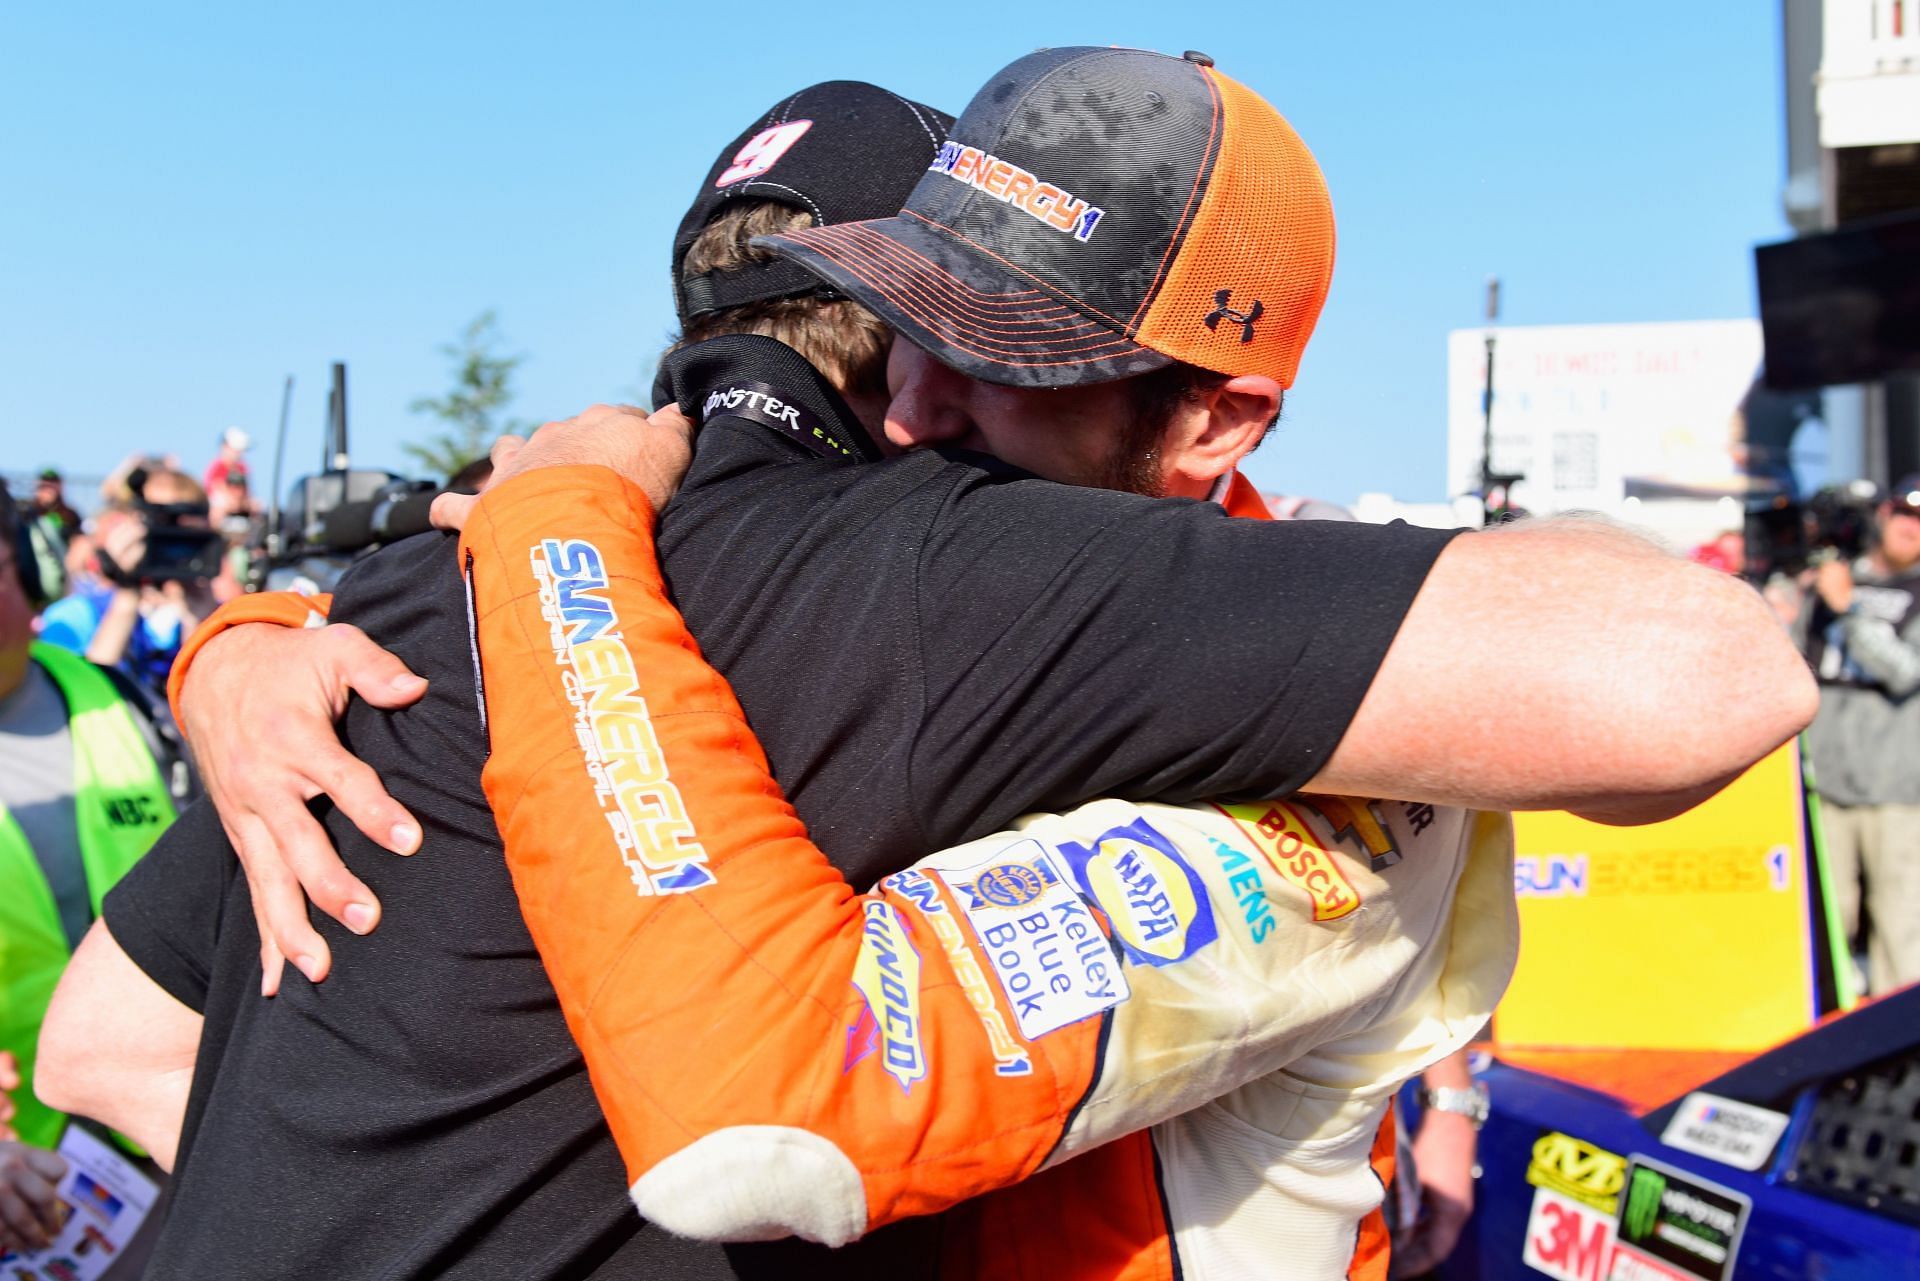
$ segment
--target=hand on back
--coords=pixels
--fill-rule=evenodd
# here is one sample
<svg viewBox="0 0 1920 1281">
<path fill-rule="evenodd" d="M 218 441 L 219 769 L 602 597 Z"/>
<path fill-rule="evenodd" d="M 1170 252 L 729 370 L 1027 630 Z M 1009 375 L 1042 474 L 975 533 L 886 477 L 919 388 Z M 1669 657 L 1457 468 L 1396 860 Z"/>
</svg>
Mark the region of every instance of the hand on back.
<svg viewBox="0 0 1920 1281">
<path fill-rule="evenodd" d="M 495 466 L 489 490 L 513 478 L 543 468 L 587 465 L 608 467 L 642 490 L 656 514 L 677 489 L 691 460 L 692 425 L 676 406 L 669 406 L 649 416 L 630 406 L 595 405 L 572 419 L 546 423 L 527 441 L 509 435 L 496 442 L 490 454 Z M 432 506 L 434 525 L 446 529 L 462 530 L 471 513 L 485 496 L 442 494 Z"/>
<path fill-rule="evenodd" d="M 286 958 L 313 982 L 322 981 L 331 967 L 331 951 L 309 919 L 309 901 L 355 933 L 368 934 L 380 920 L 379 900 L 345 865 L 306 803 L 323 794 L 376 845 L 410 855 L 422 840 L 418 823 L 386 791 L 375 773 L 341 746 L 335 724 L 353 693 L 379 708 L 399 708 L 419 700 L 427 684 L 350 624 L 304 629 L 250 622 L 209 640 L 189 668 L 180 695 L 181 717 L 203 779 L 245 871 L 261 938 L 264 994 L 276 993 Z M 503 436 L 490 451 L 496 469 L 483 494 L 514 477 L 541 468 L 584 465 L 608 466 L 640 488 L 656 511 L 672 496 L 690 461 L 691 424 L 673 406 L 650 417 L 631 407 L 596 405 L 571 420 L 546 424 L 528 440 Z M 436 526 L 459 530 L 482 497 L 444 494 L 433 505 Z"/>
</svg>

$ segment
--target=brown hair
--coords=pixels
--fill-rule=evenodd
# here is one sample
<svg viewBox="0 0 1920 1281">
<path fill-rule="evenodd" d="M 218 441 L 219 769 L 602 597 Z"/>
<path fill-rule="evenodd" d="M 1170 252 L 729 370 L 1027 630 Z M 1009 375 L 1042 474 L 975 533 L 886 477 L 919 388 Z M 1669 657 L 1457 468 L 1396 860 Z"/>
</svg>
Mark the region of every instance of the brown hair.
<svg viewBox="0 0 1920 1281">
<path fill-rule="evenodd" d="M 803 296 L 751 302 L 694 317 L 670 346 L 669 351 L 722 335 L 749 333 L 773 338 L 795 349 L 841 389 L 852 394 L 885 396 L 885 364 L 892 333 L 867 308 L 847 299 L 811 294 Z M 811 218 L 803 211 L 770 201 L 737 201 L 713 219 L 688 249 L 681 272 L 688 277 L 773 260 L 773 256 L 748 244 L 753 237 L 812 226 Z"/>
</svg>

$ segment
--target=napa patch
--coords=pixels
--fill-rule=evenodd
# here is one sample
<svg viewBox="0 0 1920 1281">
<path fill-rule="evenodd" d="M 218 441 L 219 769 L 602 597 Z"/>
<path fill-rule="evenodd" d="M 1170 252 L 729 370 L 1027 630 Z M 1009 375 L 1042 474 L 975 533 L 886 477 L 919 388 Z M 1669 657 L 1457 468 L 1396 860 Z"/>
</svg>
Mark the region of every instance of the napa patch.
<svg viewBox="0 0 1920 1281">
<path fill-rule="evenodd" d="M 1067 841 L 1056 846 L 1082 888 L 1106 915 L 1127 959 L 1136 965 L 1163 966 L 1180 962 L 1219 937 L 1206 885 L 1170 841 L 1143 817 L 1108 830 L 1088 844 Z"/>
</svg>

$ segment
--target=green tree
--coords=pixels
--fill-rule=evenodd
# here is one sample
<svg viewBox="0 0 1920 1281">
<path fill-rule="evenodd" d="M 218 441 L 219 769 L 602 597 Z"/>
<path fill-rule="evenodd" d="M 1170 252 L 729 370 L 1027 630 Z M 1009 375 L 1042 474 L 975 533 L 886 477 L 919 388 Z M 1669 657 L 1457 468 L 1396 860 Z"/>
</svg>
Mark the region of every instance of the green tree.
<svg viewBox="0 0 1920 1281">
<path fill-rule="evenodd" d="M 409 405 L 410 412 L 430 414 L 448 426 L 423 442 L 402 444 L 402 449 L 432 475 L 448 477 L 487 451 L 498 435 L 524 432 L 527 422 L 501 416 L 514 397 L 511 385 L 513 373 L 525 358 L 523 354 L 501 354 L 495 311 L 489 309 L 474 317 L 458 340 L 438 348 L 452 363 L 453 386 L 444 397 L 419 397 Z"/>
</svg>

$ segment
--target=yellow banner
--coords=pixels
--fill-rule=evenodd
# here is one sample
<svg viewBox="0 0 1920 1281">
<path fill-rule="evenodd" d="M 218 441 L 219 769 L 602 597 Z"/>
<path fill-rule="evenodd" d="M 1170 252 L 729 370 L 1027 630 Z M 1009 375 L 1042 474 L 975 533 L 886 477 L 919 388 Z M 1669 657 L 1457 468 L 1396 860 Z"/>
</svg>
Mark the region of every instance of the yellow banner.
<svg viewBox="0 0 1920 1281">
<path fill-rule="evenodd" d="M 1495 1018 L 1496 1040 L 1512 1046 L 1745 1050 L 1762 1048 L 1810 1026 L 1816 1009 L 1797 749 L 1790 744 L 1763 760 L 1713 799 L 1668 822 L 1635 828 L 1607 827 L 1558 812 L 1516 815 L 1516 885 L 1523 928 L 1518 973 Z"/>
</svg>

